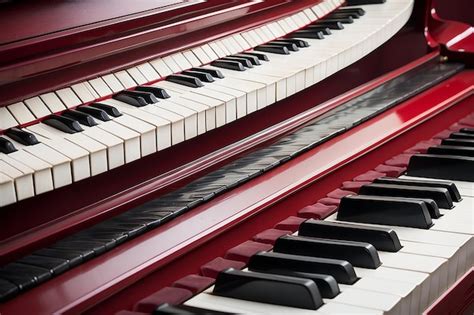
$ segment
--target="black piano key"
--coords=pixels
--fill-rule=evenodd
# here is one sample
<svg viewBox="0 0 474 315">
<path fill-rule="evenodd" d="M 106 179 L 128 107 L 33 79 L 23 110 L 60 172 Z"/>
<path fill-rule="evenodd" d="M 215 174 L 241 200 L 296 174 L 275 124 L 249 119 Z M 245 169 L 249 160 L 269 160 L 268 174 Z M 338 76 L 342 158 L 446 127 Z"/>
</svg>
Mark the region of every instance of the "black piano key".
<svg viewBox="0 0 474 315">
<path fill-rule="evenodd" d="M 454 139 L 467 139 L 474 140 L 474 134 L 470 133 L 460 132 L 455 132 L 450 134 L 449 138 Z"/>
<path fill-rule="evenodd" d="M 286 47 L 282 46 L 265 44 L 264 45 L 260 45 L 254 48 L 254 50 L 263 52 L 272 53 L 278 54 L 287 55 L 289 54 L 289 50 Z"/>
<path fill-rule="evenodd" d="M 335 278 L 330 275 L 313 273 L 306 272 L 302 272 L 280 269 L 282 270 L 273 270 L 268 273 L 279 275 L 308 279 L 314 281 L 319 289 L 320 293 L 323 298 L 333 298 L 340 293 L 340 289 L 338 284 Z M 262 270 L 258 272 L 267 273 Z"/>
<path fill-rule="evenodd" d="M 170 98 L 170 95 L 162 88 L 157 87 L 153 86 L 138 86 L 134 89 L 137 91 L 139 91 L 151 93 L 156 97 L 161 99 L 165 99 Z"/>
<path fill-rule="evenodd" d="M 381 177 L 374 180 L 374 183 L 390 184 L 395 185 L 413 186 L 432 187 L 436 187 L 443 188 L 447 189 L 449 193 L 452 200 L 459 203 L 462 199 L 458 190 L 455 184 L 451 182 L 447 181 L 434 181 L 417 179 L 399 178 L 385 177 Z"/>
<path fill-rule="evenodd" d="M 219 60 L 212 61 L 211 64 L 213 66 L 225 69 L 237 71 L 245 71 L 245 67 L 242 64 L 242 63 L 235 61 L 223 60 L 219 59 Z"/>
<path fill-rule="evenodd" d="M 253 66 L 251 62 L 245 58 L 234 57 L 232 56 L 228 56 L 226 57 L 220 58 L 219 60 L 235 61 L 241 63 L 244 67 L 249 68 L 253 68 Z"/>
<path fill-rule="evenodd" d="M 474 134 L 474 128 L 461 128 L 460 131 L 462 133 Z"/>
<path fill-rule="evenodd" d="M 350 24 L 354 22 L 353 18 L 349 16 L 349 17 L 334 18 L 328 17 L 329 18 L 324 18 L 321 20 L 320 21 L 323 23 L 337 23 L 346 24 Z M 315 23 L 319 23 L 319 21 L 318 22 Z"/>
<path fill-rule="evenodd" d="M 100 109 L 104 111 L 109 115 L 113 117 L 118 117 L 122 116 L 122 114 L 118 109 L 111 105 L 100 103 L 93 103 L 89 105 L 89 106 Z"/>
<path fill-rule="evenodd" d="M 57 275 L 62 273 L 69 269 L 69 265 L 67 260 L 59 258 L 48 257 L 44 256 L 32 255 L 28 255 L 16 261 L 23 264 L 30 265 L 43 268 L 49 270 L 51 274 Z"/>
<path fill-rule="evenodd" d="M 280 41 L 273 41 L 269 42 L 270 45 L 274 45 L 286 47 L 289 51 L 299 51 L 299 49 L 296 44 L 290 42 Z"/>
<path fill-rule="evenodd" d="M 441 145 L 450 146 L 455 146 L 470 147 L 474 147 L 474 139 L 452 139 L 448 138 L 442 140 Z"/>
<path fill-rule="evenodd" d="M 210 315 L 217 314 L 215 315 L 226 314 L 234 314 L 230 313 L 206 309 L 184 305 L 172 305 L 165 303 L 156 308 L 152 314 L 155 315 L 190 315 L 194 314 L 199 315 Z"/>
<path fill-rule="evenodd" d="M 206 82 L 209 83 L 214 82 L 214 80 L 212 76 L 210 74 L 202 72 L 197 71 L 193 71 L 189 70 L 191 71 L 183 71 L 182 74 L 189 76 L 195 77 L 202 81 L 202 82 Z"/>
<path fill-rule="evenodd" d="M 70 118 L 54 114 L 44 120 L 43 123 L 44 123 L 61 131 L 71 134 L 83 131 L 83 130 L 78 121 L 75 120 Z"/>
<path fill-rule="evenodd" d="M 449 155 L 419 154 L 415 154 L 410 159 L 407 169 L 407 175 L 411 176 L 433 178 L 450 180 L 469 181 L 474 181 L 474 157 L 468 157 Z"/>
<path fill-rule="evenodd" d="M 449 155 L 456 155 L 463 156 L 474 157 L 474 147 L 455 146 L 451 146 L 437 145 L 439 146 L 435 146 L 428 148 L 427 153 L 428 154 Z"/>
<path fill-rule="evenodd" d="M 81 107 L 77 107 L 76 110 L 82 112 L 86 113 L 97 119 L 101 120 L 102 121 L 110 121 L 111 119 L 107 113 L 107 112 L 99 108 L 97 108 L 89 106 L 79 106 Z"/>
<path fill-rule="evenodd" d="M 358 225 L 320 220 L 309 219 L 299 226 L 298 235 L 303 236 L 323 238 L 328 239 L 344 240 L 371 243 L 377 250 L 391 252 L 397 252 L 402 248 L 400 241 L 395 231 L 389 228 L 375 227 L 367 227 Z"/>
<path fill-rule="evenodd" d="M 230 268 L 219 273 L 216 279 L 213 294 L 226 297 L 284 306 L 315 310 L 323 304 L 322 298 L 316 285 L 312 280 L 254 272 L 247 272 Z"/>
<path fill-rule="evenodd" d="M 238 53 L 240 54 L 235 54 L 231 56 L 236 57 L 246 59 L 250 62 L 255 66 L 261 65 L 261 63 L 258 58 L 258 57 L 255 56 L 242 53 Z"/>
<path fill-rule="evenodd" d="M 354 266 L 372 269 L 378 268 L 381 264 L 377 251 L 374 246 L 369 243 L 363 242 L 314 238 L 290 235 L 285 235 L 276 240 L 273 250 L 275 252 L 298 255 L 310 256 L 346 260 Z"/>
<path fill-rule="evenodd" d="M 275 270 L 284 270 L 313 273 L 332 275 L 338 283 L 347 284 L 352 284 L 357 281 L 357 277 L 354 268 L 349 262 L 342 260 L 296 255 L 272 252 L 260 252 L 251 257 L 248 264 L 248 269 L 254 271 L 271 272 Z"/>
<path fill-rule="evenodd" d="M 79 251 L 74 249 L 60 249 L 44 248 L 34 252 L 33 254 L 38 256 L 42 256 L 56 258 L 66 260 L 70 268 L 78 265 L 82 262 L 87 260 L 93 257 L 93 251 L 85 253 Z"/>
<path fill-rule="evenodd" d="M 287 35 L 288 37 L 297 38 L 316 39 L 324 39 L 324 37 L 323 32 L 319 31 L 315 31 L 308 29 L 304 29 L 302 30 L 296 31 L 291 33 Z"/>
<path fill-rule="evenodd" d="M 221 71 L 217 70 L 218 69 L 200 68 L 192 68 L 189 70 L 194 71 L 201 72 L 210 74 L 212 77 L 221 79 L 225 77 L 224 76 Z"/>
<path fill-rule="evenodd" d="M 318 31 L 323 33 L 323 35 L 331 35 L 332 33 L 330 29 L 330 28 L 322 26 L 314 25 L 310 25 L 306 27 L 305 30 Z"/>
<path fill-rule="evenodd" d="M 8 280 L 18 286 L 19 290 L 24 290 L 41 283 L 51 278 L 51 274 L 49 270 L 44 268 L 36 267 L 15 262 L 6 265 L 0 268 L 0 279 Z"/>
<path fill-rule="evenodd" d="M 365 10 L 361 8 L 347 7 L 341 7 L 343 8 L 339 8 L 337 12 L 355 12 L 361 16 L 365 15 Z"/>
<path fill-rule="evenodd" d="M 33 145 L 40 143 L 34 134 L 19 128 L 14 127 L 12 128 L 11 128 L 6 131 L 6 135 L 12 139 L 26 146 Z"/>
<path fill-rule="evenodd" d="M 80 124 L 85 125 L 90 127 L 98 125 L 96 124 L 98 123 L 94 120 L 93 116 L 83 112 L 75 110 L 68 110 L 64 112 L 63 111 L 62 116 L 63 116 L 73 119 L 79 122 Z"/>
<path fill-rule="evenodd" d="M 339 30 L 345 29 L 342 23 L 338 21 L 325 21 L 324 19 L 319 21 L 318 21 L 311 25 L 314 25 L 322 27 L 326 27 L 330 29 Z"/>
<path fill-rule="evenodd" d="M 427 229 L 433 225 L 430 213 L 424 201 L 403 198 L 374 196 L 347 196 L 342 198 L 337 214 L 337 219 L 343 221 L 391 225 Z"/>
<path fill-rule="evenodd" d="M 58 242 L 51 245 L 50 248 L 55 249 L 63 249 L 67 250 L 68 249 L 73 248 L 82 252 L 88 253 L 92 251 L 96 257 L 97 256 L 105 252 L 107 248 L 104 243 L 91 240 L 83 240 L 67 239 L 63 239 Z"/>
<path fill-rule="evenodd" d="M 386 0 L 347 0 L 346 3 L 347 6 L 366 5 L 377 4 L 382 4 L 386 2 Z"/>
<path fill-rule="evenodd" d="M 136 91 L 131 91 L 125 90 L 113 95 L 112 98 L 126 103 L 133 106 L 138 107 L 147 106 L 145 105 L 157 103 L 158 101 L 154 94 L 148 92 Z"/>
<path fill-rule="evenodd" d="M 17 150 L 12 142 L 7 139 L 0 137 L 0 152 L 7 154 L 17 151 Z"/>
<path fill-rule="evenodd" d="M 269 59 L 267 55 L 262 53 L 254 52 L 247 52 L 248 51 L 240 53 L 244 55 L 249 55 L 257 57 L 259 60 L 264 61 L 269 61 Z"/>
<path fill-rule="evenodd" d="M 361 195 L 391 196 L 396 197 L 419 198 L 433 199 L 440 208 L 450 209 L 454 206 L 448 190 L 444 188 L 437 187 L 415 186 L 412 185 L 408 186 L 377 183 L 364 185 L 360 188 L 359 193 Z"/>
<path fill-rule="evenodd" d="M 303 48 L 309 47 L 310 46 L 308 42 L 304 40 L 301 39 L 286 38 L 282 39 L 275 40 L 272 42 L 289 42 L 294 44 L 298 47 Z"/>
<path fill-rule="evenodd" d="M 0 279 L 0 302 L 6 301 L 7 300 L 15 296 L 19 291 L 19 289 L 17 285 L 9 281 L 4 279 Z"/>
<path fill-rule="evenodd" d="M 195 88 L 203 87 L 205 85 L 197 78 L 192 76 L 177 74 L 173 74 L 166 77 L 166 80 L 174 83 L 190 87 Z"/>
</svg>

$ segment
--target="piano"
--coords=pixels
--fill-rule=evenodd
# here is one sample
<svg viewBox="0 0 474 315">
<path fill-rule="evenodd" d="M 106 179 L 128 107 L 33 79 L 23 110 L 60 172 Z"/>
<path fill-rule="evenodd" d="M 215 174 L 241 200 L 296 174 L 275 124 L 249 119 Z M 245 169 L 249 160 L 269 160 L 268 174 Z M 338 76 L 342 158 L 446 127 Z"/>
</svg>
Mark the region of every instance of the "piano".
<svg viewBox="0 0 474 315">
<path fill-rule="evenodd" d="M 0 2 L 0 281 L 0 314 L 9 314 L 173 314 L 292 313 L 299 314 L 472 314 L 474 310 L 474 55 L 473 19 L 470 1 L 392 0 L 229 0 L 153 0 L 135 1 L 101 1 Z"/>
</svg>

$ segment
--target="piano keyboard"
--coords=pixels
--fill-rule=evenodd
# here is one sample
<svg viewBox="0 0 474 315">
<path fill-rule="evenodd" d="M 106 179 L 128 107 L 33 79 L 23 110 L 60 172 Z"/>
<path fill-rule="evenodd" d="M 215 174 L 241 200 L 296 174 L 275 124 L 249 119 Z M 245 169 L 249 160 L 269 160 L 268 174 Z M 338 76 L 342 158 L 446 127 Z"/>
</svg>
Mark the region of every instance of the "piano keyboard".
<svg viewBox="0 0 474 315">
<path fill-rule="evenodd" d="M 299 314 L 420 314 L 474 265 L 474 175 L 455 161 L 467 159 L 471 168 L 474 162 L 470 149 L 474 129 L 466 126 L 458 131 L 454 131 L 438 145 L 429 141 L 406 151 L 406 154 L 414 154 L 408 163 L 406 174 L 396 177 L 384 177 L 378 172 L 369 172 L 343 184 L 343 188 L 350 188 L 340 200 L 338 211 L 321 220 L 310 219 L 292 220 L 300 223 L 279 223 L 276 227 L 256 235 L 252 241 L 246 242 L 228 251 L 224 258 L 247 262 L 247 267 L 241 271 L 227 267 L 234 266 L 228 261 L 220 266 L 214 285 L 187 300 L 181 305 L 158 305 L 154 314 L 177 314 L 184 311 L 202 313 L 214 311 L 223 313 L 270 314 L 284 313 Z M 146 312 L 159 299 L 157 294 L 155 299 L 148 297 L 137 303 L 133 310 Z M 436 174 L 431 166 L 432 161 L 438 162 Z M 216 277 L 202 268 L 201 275 Z M 416 162 L 421 156 L 426 160 L 424 166 Z M 290 235 L 291 225 L 295 225 L 296 232 Z M 423 214 L 425 225 L 421 224 L 419 213 Z M 448 158 L 447 162 L 439 162 L 442 157 Z M 458 155 L 451 155 L 454 149 Z"/>
<path fill-rule="evenodd" d="M 182 52 L 48 93 L 19 102 L 0 109 L 0 128 L 5 132 L 0 137 L 0 175 L 3 197 L 0 206 L 5 206 L 107 171 L 217 128 L 292 95 L 318 82 L 363 57 L 394 35 L 408 21 L 413 5 L 413 0 L 392 0 L 380 5 L 338 8 L 342 2 L 333 0 L 323 2 L 289 17 Z"/>
</svg>

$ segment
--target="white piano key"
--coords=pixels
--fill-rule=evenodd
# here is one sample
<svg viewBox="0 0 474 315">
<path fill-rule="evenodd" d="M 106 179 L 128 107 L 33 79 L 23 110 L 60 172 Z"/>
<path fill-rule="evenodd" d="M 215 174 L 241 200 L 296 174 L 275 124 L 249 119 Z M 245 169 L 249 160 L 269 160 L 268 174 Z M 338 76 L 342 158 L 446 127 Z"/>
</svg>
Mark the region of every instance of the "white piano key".
<svg viewBox="0 0 474 315">
<path fill-rule="evenodd" d="M 215 91 L 221 92 L 225 94 L 231 95 L 236 101 L 236 105 L 235 112 L 231 112 L 231 110 L 226 110 L 227 121 L 232 121 L 238 118 L 245 116 L 247 112 L 247 97 L 246 93 L 241 91 L 217 85 L 213 85 L 212 88 Z"/>
<path fill-rule="evenodd" d="M 25 104 L 30 110 L 36 118 L 41 118 L 47 116 L 51 114 L 51 112 L 47 106 L 46 108 L 46 106 L 39 97 L 34 97 L 24 101 Z"/>
<path fill-rule="evenodd" d="M 165 64 L 162 58 L 158 58 L 150 62 L 150 63 L 154 69 L 158 72 L 161 77 L 165 77 L 173 73 L 169 67 Z"/>
<path fill-rule="evenodd" d="M 81 100 L 83 104 L 95 100 L 96 96 L 94 96 L 94 95 L 87 86 L 85 82 L 81 82 L 83 83 L 78 83 L 71 86 L 72 89 Z"/>
<path fill-rule="evenodd" d="M 82 102 L 76 95 L 71 88 L 63 88 L 63 89 L 57 90 L 56 93 L 63 103 L 69 108 L 77 106 L 81 104 L 82 104 Z"/>
<path fill-rule="evenodd" d="M 89 158 L 89 154 L 86 150 L 75 144 L 64 139 L 58 138 L 52 140 L 45 138 L 40 135 L 36 134 L 39 141 L 52 149 L 65 156 L 71 160 L 71 166 L 73 181 L 76 182 L 91 176 L 91 168 Z"/>
<path fill-rule="evenodd" d="M 61 101 L 55 93 L 52 92 L 40 95 L 41 99 L 44 103 L 50 110 L 53 113 L 59 112 L 64 110 L 68 108 L 61 102 Z"/>
<path fill-rule="evenodd" d="M 6 106 L 10 112 L 20 124 L 24 124 L 29 122 L 35 120 L 35 117 L 33 115 L 23 102 L 19 102 L 11 105 Z"/>
<path fill-rule="evenodd" d="M 329 304 L 336 303 L 347 304 L 355 306 L 378 310 L 382 311 L 386 314 L 401 314 L 401 298 L 397 295 L 365 290 L 358 289 L 351 287 L 352 288 L 343 291 L 333 299 L 324 301 Z"/>
<path fill-rule="evenodd" d="M 112 121 L 104 122 L 95 127 L 93 127 L 90 129 L 98 128 L 103 130 L 123 140 L 124 147 L 125 163 L 129 163 L 140 158 L 141 156 L 140 137 L 139 133 L 124 126 L 115 121 L 115 119 Z M 126 119 L 124 123 L 127 123 Z M 109 163 L 110 166 L 110 160 Z"/>
<path fill-rule="evenodd" d="M 8 110 L 6 107 L 0 107 L 0 130 L 5 130 L 18 125 L 19 124 L 13 116 Z"/>
<path fill-rule="evenodd" d="M 180 116 L 184 121 L 184 139 L 187 140 L 195 137 L 206 129 L 205 112 L 199 112 L 195 109 L 199 104 L 176 96 L 169 100 L 160 101 L 160 102 L 153 105 L 159 108 L 173 113 Z M 178 142 L 182 138 L 179 135 Z"/>
<path fill-rule="evenodd" d="M 245 32 L 242 32 L 241 35 L 243 38 L 246 43 L 247 41 L 247 46 L 250 45 L 252 47 L 258 46 L 259 44 L 259 42 L 252 36 L 251 36 L 249 31 Z"/>
<path fill-rule="evenodd" d="M 306 16 L 307 16 L 309 20 L 314 21 L 318 20 L 317 19 L 317 17 L 312 10 L 308 8 L 303 11 Z"/>
<path fill-rule="evenodd" d="M 392 281 L 407 283 L 414 286 L 414 287 L 411 293 L 410 314 L 418 314 L 423 310 L 424 310 L 428 302 L 429 297 L 430 281 L 428 273 L 385 267 L 383 265 L 376 269 L 368 269 L 355 267 L 356 274 L 363 279 L 383 279 L 387 283 L 392 283 Z M 387 289 L 383 287 L 382 291 Z M 392 290 L 389 287 L 388 290 Z"/>
<path fill-rule="evenodd" d="M 160 79 L 160 76 L 156 70 L 147 62 L 144 63 L 139 65 L 138 64 L 137 68 L 145 78 L 148 82 L 154 81 Z"/>
<path fill-rule="evenodd" d="M 236 89 L 241 91 L 247 93 L 248 96 L 256 92 L 256 103 L 254 104 L 251 98 L 247 97 L 247 114 L 251 113 L 259 109 L 263 108 L 267 106 L 267 87 L 263 84 L 257 82 L 247 81 L 243 81 L 229 77 L 224 80 L 219 80 L 214 82 L 214 84 L 224 86 L 230 88 Z"/>
<path fill-rule="evenodd" d="M 286 33 L 283 29 L 279 24 L 278 22 L 272 22 L 268 24 L 267 23 L 268 28 L 275 38 L 281 37 L 282 36 L 286 34 Z"/>
<path fill-rule="evenodd" d="M 138 108 L 132 106 L 117 100 L 111 99 L 103 101 L 105 104 L 109 104 L 115 107 L 121 111 L 121 112 L 140 120 L 145 123 L 143 125 L 148 125 L 154 126 L 155 130 L 154 132 L 156 136 L 156 143 L 154 149 L 156 150 L 151 152 L 152 146 L 147 150 L 152 153 L 170 146 L 171 144 L 171 122 L 166 119 L 156 115 L 150 115 L 150 111 L 144 111 L 143 109 L 146 107 L 154 107 L 153 105 L 149 105 L 144 107 Z M 147 132 L 146 130 L 150 133 L 151 128 L 146 128 L 148 129 L 139 131 L 142 135 Z M 144 143 L 142 139 L 142 152 L 143 150 Z"/>
<path fill-rule="evenodd" d="M 395 280 L 391 280 L 389 285 L 387 285 L 387 281 L 385 279 L 373 277 L 364 277 L 358 281 L 351 287 L 360 289 L 368 291 L 374 291 L 384 293 L 392 294 L 397 296 L 401 298 L 400 306 L 401 314 L 418 314 L 418 309 L 411 308 L 414 303 L 415 298 L 414 293 L 417 287 L 416 285 L 411 283 Z"/>
<path fill-rule="evenodd" d="M 174 83 L 164 81 L 166 82 L 160 82 L 160 85 L 170 91 L 181 92 L 180 97 L 186 99 L 201 103 L 201 104 L 209 106 L 206 110 L 206 129 L 210 130 L 223 125 L 226 123 L 226 110 L 227 104 L 225 100 L 228 99 L 230 100 L 228 96 L 205 87 L 195 89 L 195 88 L 188 87 Z M 233 104 L 229 104 L 230 107 Z"/>
<path fill-rule="evenodd" d="M 35 194 L 37 195 L 54 189 L 52 169 L 52 165 L 23 150 L 19 150 L 9 154 L 7 156 L 13 159 L 26 166 L 34 171 L 33 178 L 34 176 Z"/>
<path fill-rule="evenodd" d="M 85 131 L 81 133 L 95 141 L 100 143 L 107 148 L 107 156 L 108 166 L 109 170 L 125 164 L 125 147 L 124 140 L 118 137 L 113 134 L 101 129 L 97 127 L 83 127 Z"/>
<path fill-rule="evenodd" d="M 268 41 L 275 39 L 275 36 L 270 29 L 268 24 L 261 26 L 261 29 L 262 33 L 266 34 L 264 36 L 267 40 Z"/>
<path fill-rule="evenodd" d="M 238 46 L 237 42 L 230 40 L 233 39 L 229 36 L 222 39 L 221 40 L 222 44 L 224 45 L 229 52 L 230 54 L 234 54 L 240 52 L 241 50 L 242 49 Z"/>
<path fill-rule="evenodd" d="M 142 120 L 136 118 L 123 112 L 123 115 L 114 119 L 113 121 L 126 127 L 132 131 L 134 131 L 139 134 L 140 144 L 140 153 L 139 153 L 142 157 L 153 153 L 157 151 L 157 141 L 156 128 L 152 125 Z"/>
<path fill-rule="evenodd" d="M 124 88 L 128 89 L 133 87 L 137 86 L 137 84 L 129 74 L 127 71 L 123 70 L 116 73 L 114 73 L 114 75 Z M 106 80 L 107 84 L 111 83 L 113 87 L 113 88 L 110 89 L 115 89 L 116 86 L 113 79 L 110 79 L 109 82 L 107 81 Z"/>
<path fill-rule="evenodd" d="M 101 77 L 103 80 L 111 90 L 116 93 L 117 92 L 121 91 L 125 88 L 127 88 L 135 86 L 135 84 L 132 79 L 132 83 L 131 86 L 127 87 L 126 87 L 123 85 L 121 83 L 114 74 L 109 74 Z M 121 73 L 126 73 L 125 71 L 121 71 Z"/>
<path fill-rule="evenodd" d="M 209 45 L 210 44 L 205 44 L 201 46 L 201 47 L 208 57 L 209 59 L 214 60 L 218 59 L 219 57 L 217 55 Z"/>
<path fill-rule="evenodd" d="M 101 77 L 90 80 L 88 82 L 95 92 L 101 97 L 103 97 L 109 95 L 113 93 L 112 91 L 102 79 Z"/>
<path fill-rule="evenodd" d="M 283 29 L 285 33 L 289 33 L 292 32 L 294 28 L 288 24 L 288 23 L 285 19 L 281 19 L 277 21 L 277 22 L 282 29 Z"/>
<path fill-rule="evenodd" d="M 220 58 L 221 58 L 227 55 L 226 54 L 218 44 L 217 42 L 210 42 L 209 45 L 217 56 Z M 192 65 L 194 66 L 198 66 L 199 64 L 197 65 Z"/>
<path fill-rule="evenodd" d="M 197 67 L 201 65 L 201 63 L 197 58 L 195 54 L 190 50 L 186 50 L 188 51 L 184 51 L 182 54 L 186 59 L 192 66 L 193 67 Z"/>
<path fill-rule="evenodd" d="M 234 39 L 244 51 L 245 50 L 252 48 L 251 44 L 248 43 L 244 38 L 241 33 L 239 34 L 232 35 Z"/>
<path fill-rule="evenodd" d="M 21 169 L 16 168 L 14 165 L 22 164 L 12 159 L 6 159 L 2 156 L 0 156 L 0 172 L 6 175 L 12 179 L 14 183 L 15 196 L 18 201 L 34 196 L 33 171 L 29 168 L 20 165 Z M 28 172 L 24 172 L 26 168 Z M 6 162 L 10 160 L 10 163 Z M 23 171 L 20 170 L 23 169 Z"/>
<path fill-rule="evenodd" d="M 205 52 L 202 47 L 196 47 L 192 49 L 191 50 L 199 60 L 200 60 L 201 64 L 205 64 L 210 62 L 212 61 L 209 57 Z"/>
<path fill-rule="evenodd" d="M 231 53 L 226 47 L 222 40 L 218 40 L 215 42 L 218 47 L 224 52 L 226 56 L 230 55 Z"/>
<path fill-rule="evenodd" d="M 253 29 L 263 41 L 266 42 L 271 41 L 273 39 L 268 33 L 264 32 L 263 28 L 261 26 L 260 28 Z M 249 49 L 253 47 L 249 47 L 245 49 Z"/>
<path fill-rule="evenodd" d="M 162 58 L 163 62 L 170 68 L 173 73 L 176 73 L 181 71 L 182 70 L 183 70 L 176 62 L 173 58 L 172 56 L 167 56 Z"/>
<path fill-rule="evenodd" d="M 183 70 L 185 70 L 193 67 L 193 66 L 185 57 L 182 53 L 176 53 L 172 55 L 171 56 L 177 65 Z"/>
<path fill-rule="evenodd" d="M 289 16 L 291 17 L 287 17 L 284 19 L 287 24 L 291 27 L 291 31 L 292 30 L 298 29 L 301 26 L 296 23 L 293 18 L 293 16 Z"/>
<path fill-rule="evenodd" d="M 161 150 L 170 146 L 181 142 L 185 140 L 185 127 L 184 129 L 185 121 L 183 117 L 171 111 L 170 111 L 158 106 L 152 105 L 139 108 L 144 112 L 146 112 L 166 120 L 170 122 L 171 128 L 170 135 L 165 137 L 165 133 L 159 132 L 159 134 L 164 134 L 160 137 L 158 134 L 158 150 Z"/>
<path fill-rule="evenodd" d="M 10 138 L 8 138 L 15 146 L 19 150 L 25 151 L 49 164 L 52 166 L 53 183 L 55 189 L 68 185 L 72 183 L 72 178 L 71 159 L 42 143 L 39 143 L 35 145 L 27 146 L 21 144 L 17 142 Z"/>
<path fill-rule="evenodd" d="M 82 133 L 67 134 L 54 128 L 42 123 L 40 123 L 27 127 L 28 131 L 32 132 L 54 141 L 57 139 L 63 139 L 82 148 L 88 152 L 88 156 L 90 167 L 90 172 L 91 176 L 107 171 L 108 168 L 107 163 L 107 156 L 106 147 L 102 144 L 86 136 Z"/>
<path fill-rule="evenodd" d="M 221 102 L 216 105 L 216 100 L 197 94 L 191 92 L 187 92 L 186 87 L 171 82 L 163 81 L 155 85 L 166 89 L 171 96 L 172 97 L 166 100 L 168 102 L 179 104 L 193 111 L 197 114 L 197 125 L 198 135 L 213 129 L 216 127 L 216 107 L 224 104 Z M 169 110 L 175 111 L 170 106 Z"/>
<path fill-rule="evenodd" d="M 134 80 L 137 84 L 144 84 L 148 82 L 148 81 L 145 77 L 140 71 L 137 67 L 133 67 L 126 70 L 128 73 Z"/>
<path fill-rule="evenodd" d="M 2 207 L 16 202 L 17 201 L 15 189 L 14 180 L 10 177 L 3 173 L 1 167 L 0 170 L 0 194 L 3 198 L 0 198 L 0 207 Z"/>
</svg>

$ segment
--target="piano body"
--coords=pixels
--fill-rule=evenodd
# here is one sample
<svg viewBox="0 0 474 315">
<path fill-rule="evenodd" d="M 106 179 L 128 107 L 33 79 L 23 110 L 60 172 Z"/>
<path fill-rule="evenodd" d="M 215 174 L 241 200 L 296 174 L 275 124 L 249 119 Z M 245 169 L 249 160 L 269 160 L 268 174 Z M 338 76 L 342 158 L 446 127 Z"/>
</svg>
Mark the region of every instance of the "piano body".
<svg viewBox="0 0 474 315">
<path fill-rule="evenodd" d="M 228 0 L 114 1 L 1 2 L 0 12 L 0 313 L 175 314 L 259 313 L 346 314 L 472 314 L 474 307 L 474 40 L 471 1 L 367 0 Z"/>
</svg>

